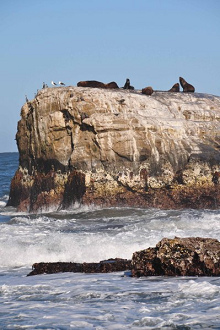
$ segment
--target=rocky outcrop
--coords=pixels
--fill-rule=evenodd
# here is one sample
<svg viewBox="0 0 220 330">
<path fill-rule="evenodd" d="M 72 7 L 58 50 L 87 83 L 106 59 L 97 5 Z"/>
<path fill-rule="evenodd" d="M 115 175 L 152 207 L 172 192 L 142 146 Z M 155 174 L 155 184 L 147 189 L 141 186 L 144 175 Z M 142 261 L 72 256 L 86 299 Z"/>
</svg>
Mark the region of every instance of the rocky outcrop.
<svg viewBox="0 0 220 330">
<path fill-rule="evenodd" d="M 173 239 L 164 238 L 157 244 L 155 248 L 150 248 L 134 253 L 132 259 L 132 276 L 159 276 L 163 275 L 170 276 L 220 276 L 220 243 L 218 240 L 209 238 L 197 238 L 193 237 L 189 238 L 180 238 L 176 237 Z"/>
<path fill-rule="evenodd" d="M 110 259 L 98 262 L 99 263 L 86 263 L 62 262 L 46 263 L 42 262 L 33 264 L 31 272 L 27 276 L 37 275 L 42 274 L 50 274 L 62 272 L 86 273 L 107 273 L 112 272 L 123 271 L 127 270 L 131 268 L 131 260 L 117 258 L 113 259 Z"/>
<path fill-rule="evenodd" d="M 220 206 L 219 174 L 220 170 L 220 98 L 215 96 L 195 93 L 181 93 L 155 92 L 148 98 L 139 91 L 73 87 L 42 88 L 33 100 L 25 103 L 21 110 L 21 119 L 18 123 L 18 129 L 16 137 L 19 153 L 19 167 L 12 180 L 8 205 L 16 206 L 18 210 L 33 212 L 55 209 L 67 208 L 75 203 L 92 204 L 107 206 L 131 206 L 173 208 L 216 208 Z"/>
<path fill-rule="evenodd" d="M 134 277 L 149 276 L 220 276 L 220 243 L 217 239 L 195 237 L 187 238 L 180 238 L 176 237 L 173 239 L 164 238 L 155 247 L 133 253 L 132 260 L 118 258 L 105 260 L 98 263 L 86 263 L 62 262 L 46 263 L 42 262 L 33 264 L 32 270 L 27 276 L 42 274 L 49 274 L 61 272 L 99 273 L 105 273 L 130 270 L 130 275 Z"/>
</svg>

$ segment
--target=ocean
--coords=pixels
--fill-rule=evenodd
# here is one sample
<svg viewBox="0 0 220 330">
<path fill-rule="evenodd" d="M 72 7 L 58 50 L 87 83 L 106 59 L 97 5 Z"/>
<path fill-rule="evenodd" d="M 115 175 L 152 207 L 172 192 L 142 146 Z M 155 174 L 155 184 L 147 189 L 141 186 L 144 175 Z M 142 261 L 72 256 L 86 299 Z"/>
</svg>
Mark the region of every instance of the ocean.
<svg viewBox="0 0 220 330">
<path fill-rule="evenodd" d="M 164 237 L 185 237 L 189 236 L 210 237 L 220 239 L 220 210 L 169 210 L 130 208 L 112 208 L 104 209 L 77 205 L 71 209 L 64 211 L 34 214 L 17 213 L 15 209 L 6 207 L 10 186 L 10 181 L 18 166 L 18 153 L 0 153 L 0 318 L 0 329 L 119 329 L 220 329 L 220 277 L 156 277 L 134 278 L 129 277 L 129 272 L 119 272 L 103 274 L 60 273 L 49 275 L 25 276 L 31 271 L 33 262 L 44 262 L 68 261 L 77 262 L 96 262 L 110 258 L 131 258 L 133 252 L 153 246 Z"/>
</svg>

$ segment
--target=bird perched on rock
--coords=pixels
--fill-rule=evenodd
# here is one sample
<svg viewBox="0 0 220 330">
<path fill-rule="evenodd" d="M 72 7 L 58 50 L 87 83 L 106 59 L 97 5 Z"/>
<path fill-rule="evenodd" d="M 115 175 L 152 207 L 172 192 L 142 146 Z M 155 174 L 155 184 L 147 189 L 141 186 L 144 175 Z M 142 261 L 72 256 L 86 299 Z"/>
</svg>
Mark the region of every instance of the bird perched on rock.
<svg viewBox="0 0 220 330">
<path fill-rule="evenodd" d="M 54 82 L 52 81 L 51 81 L 51 84 L 54 86 L 58 85 Z"/>
<path fill-rule="evenodd" d="M 64 86 L 65 86 L 65 83 L 64 83 L 60 81 L 59 80 L 59 85 Z"/>
<path fill-rule="evenodd" d="M 25 95 L 25 99 L 27 103 L 29 101 L 27 97 L 27 95 Z"/>
</svg>

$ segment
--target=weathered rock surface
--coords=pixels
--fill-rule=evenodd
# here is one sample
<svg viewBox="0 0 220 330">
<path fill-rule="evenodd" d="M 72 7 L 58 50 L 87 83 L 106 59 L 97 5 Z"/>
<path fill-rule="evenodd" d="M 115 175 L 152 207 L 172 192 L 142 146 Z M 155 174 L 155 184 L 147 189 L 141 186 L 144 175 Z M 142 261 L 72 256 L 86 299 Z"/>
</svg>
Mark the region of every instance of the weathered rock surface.
<svg viewBox="0 0 220 330">
<path fill-rule="evenodd" d="M 157 244 L 155 248 L 150 248 L 134 253 L 132 259 L 132 276 L 158 276 L 162 275 L 173 276 L 220 276 L 220 243 L 218 240 L 209 238 L 197 238 L 193 237 L 187 238 L 180 238 L 176 237 L 173 239 L 164 238 Z"/>
<path fill-rule="evenodd" d="M 16 206 L 18 210 L 34 212 L 51 208 L 55 209 L 66 208 L 75 203 L 94 204 L 105 206 L 118 206 L 123 205 L 147 207 L 174 208 L 190 207 L 197 208 L 216 208 L 220 206 L 219 174 L 220 170 L 220 97 L 204 94 L 186 93 L 155 92 L 150 96 L 142 95 L 140 91 L 133 91 L 121 89 L 114 90 L 77 87 L 43 88 L 33 100 L 25 103 L 21 110 L 21 119 L 18 123 L 18 129 L 16 137 L 20 156 L 18 169 L 12 181 L 8 205 Z"/>
<path fill-rule="evenodd" d="M 29 276 L 43 274 L 50 274 L 62 272 L 87 273 L 107 273 L 112 272 L 123 271 L 127 270 L 131 268 L 131 260 L 117 258 L 113 259 L 103 260 L 98 263 L 85 263 L 63 262 L 43 263 L 45 262 L 39 263 L 35 263 L 32 267 L 32 271 L 27 275 Z"/>
</svg>

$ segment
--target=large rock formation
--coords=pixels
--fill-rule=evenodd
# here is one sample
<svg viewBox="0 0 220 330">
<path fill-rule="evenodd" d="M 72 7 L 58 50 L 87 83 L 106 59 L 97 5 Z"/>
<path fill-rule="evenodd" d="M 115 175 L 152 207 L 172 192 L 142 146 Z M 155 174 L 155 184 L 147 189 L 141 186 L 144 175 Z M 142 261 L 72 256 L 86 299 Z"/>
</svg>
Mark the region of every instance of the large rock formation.
<svg viewBox="0 0 220 330">
<path fill-rule="evenodd" d="M 220 97 L 204 94 L 155 92 L 150 96 L 142 95 L 141 91 L 113 90 L 77 87 L 43 88 L 33 100 L 25 103 L 21 110 L 21 116 L 16 137 L 20 156 L 18 169 L 11 183 L 10 197 L 8 204 L 16 207 L 20 210 L 34 212 L 52 207 L 56 209 L 69 207 L 76 202 L 86 204 L 97 204 L 105 206 L 117 206 L 122 205 L 169 208 L 191 207 L 214 208 L 220 206 L 219 180 L 220 168 Z"/>
<path fill-rule="evenodd" d="M 164 238 L 157 244 L 155 248 L 151 248 L 133 253 L 131 270 L 132 276 L 158 276 L 162 275 L 171 276 L 220 276 L 220 243 L 218 240 L 209 238 L 197 238 L 193 237 L 185 238 L 180 238 L 176 237 L 173 239 Z"/>
</svg>

